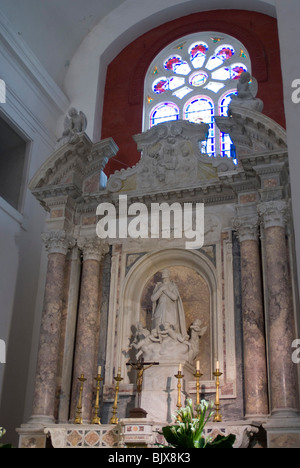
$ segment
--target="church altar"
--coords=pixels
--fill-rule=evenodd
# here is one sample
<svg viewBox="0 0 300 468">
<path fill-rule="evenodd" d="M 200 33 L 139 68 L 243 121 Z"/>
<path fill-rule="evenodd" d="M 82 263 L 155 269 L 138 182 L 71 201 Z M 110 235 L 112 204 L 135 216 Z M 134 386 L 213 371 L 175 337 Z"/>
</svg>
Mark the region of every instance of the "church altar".
<svg viewBox="0 0 300 468">
<path fill-rule="evenodd" d="M 103 425 L 99 426 L 91 425 L 86 425 L 80 426 L 72 424 L 51 425 L 39 433 L 33 434 L 23 435 L 20 441 L 20 448 L 44 448 L 48 439 L 52 447 L 56 449 L 66 448 L 67 449 L 94 448 L 111 449 L 134 448 L 158 448 L 159 444 L 165 444 L 164 437 L 158 434 L 162 428 L 162 424 L 152 420 L 132 419 L 128 418 L 123 420 L 117 425 Z M 219 435 L 226 436 L 230 434 L 236 435 L 236 440 L 233 448 L 249 448 L 250 442 L 259 443 L 255 438 L 259 431 L 259 423 L 241 421 L 207 424 L 204 435 L 213 439 Z"/>
<path fill-rule="evenodd" d="M 157 442 L 157 430 L 171 421 L 180 397 L 198 397 L 195 375 L 196 363 L 201 362 L 200 397 L 220 404 L 223 421 L 207 426 L 208 434 L 237 434 L 236 446 L 249 446 L 252 435 L 266 431 L 268 446 L 299 443 L 300 428 L 297 373 L 291 358 L 291 344 L 295 336 L 294 303 L 296 287 L 295 278 L 288 273 L 294 268 L 294 242 L 289 199 L 288 151 L 285 130 L 260 112 L 262 105 L 247 92 L 248 83 L 239 83 L 239 94 L 230 107 L 230 116 L 214 118 L 222 132 L 229 134 L 235 147 L 238 165 L 231 158 L 211 157 L 201 151 L 200 142 L 206 138 L 208 126 L 184 121 L 165 122 L 134 138 L 143 157 L 135 167 L 114 173 L 104 188 L 101 175 L 109 159 L 117 154 L 118 148 L 112 139 L 92 143 L 84 132 L 65 136 L 54 153 L 32 179 L 29 189 L 49 214 L 43 238 L 48 255 L 43 309 L 32 415 L 28 423 L 20 428 L 20 446 L 45 445 L 46 434 L 50 435 L 53 446 L 76 447 L 117 447 L 136 444 L 151 447 Z M 171 226 L 161 222 L 153 231 L 153 220 L 149 219 L 153 205 L 169 209 L 167 219 L 171 222 L 171 212 L 183 215 L 186 207 L 193 207 L 190 214 L 197 215 L 199 206 L 204 204 L 204 227 L 200 244 L 188 248 L 184 238 L 178 236 L 178 223 Z M 104 223 L 98 216 L 106 210 L 119 215 L 118 224 L 123 234 L 118 238 L 100 238 Z M 103 369 L 100 407 L 103 414 L 102 426 L 90 426 L 94 411 L 97 368 Z M 129 362 L 138 362 L 140 358 L 160 364 L 144 371 L 142 391 L 135 369 L 127 367 Z M 132 420 L 130 413 L 136 406 L 139 393 L 141 408 L 148 413 L 148 419 Z M 65 422 L 74 420 L 79 408 L 83 424 L 75 426 Z M 118 402 L 118 424 L 111 426 L 109 422 Z M 106 218 L 111 232 L 115 232 L 116 225 L 113 218 Z M 127 213 L 122 213 L 124 199 L 131 205 Z M 216 362 L 220 371 L 216 389 Z M 141 221 L 146 219 L 149 225 L 141 227 Z M 85 388 L 78 386 L 81 375 Z M 194 232 L 191 226 L 186 231 L 190 235 Z"/>
</svg>

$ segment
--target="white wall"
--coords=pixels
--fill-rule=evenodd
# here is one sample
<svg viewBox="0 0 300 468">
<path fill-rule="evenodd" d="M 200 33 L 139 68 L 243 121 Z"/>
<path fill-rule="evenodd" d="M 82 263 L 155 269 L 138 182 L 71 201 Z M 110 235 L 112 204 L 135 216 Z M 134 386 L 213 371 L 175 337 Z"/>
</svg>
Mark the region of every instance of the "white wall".
<svg viewBox="0 0 300 468">
<path fill-rule="evenodd" d="M 0 78 L 6 82 L 6 103 L 0 104 L 0 118 L 6 119 L 27 142 L 27 169 L 24 175 L 24 184 L 22 212 L 17 212 L 0 198 L 0 338 L 6 342 L 7 354 L 7 364 L 0 364 L 0 425 L 8 428 L 8 438 L 16 444 L 17 436 L 14 429 L 24 422 L 24 411 L 30 411 L 30 395 L 26 403 L 27 387 L 33 380 L 39 332 L 33 333 L 34 328 L 39 327 L 42 298 L 38 291 L 39 280 L 43 278 L 44 263 L 41 271 L 41 260 L 42 244 L 40 235 L 44 230 L 45 213 L 27 188 L 29 180 L 54 150 L 57 119 L 65 112 L 69 104 L 67 99 L 51 80 L 27 47 L 12 29 L 4 17 L 0 13 Z"/>
<path fill-rule="evenodd" d="M 287 126 L 287 137 L 289 152 L 289 160 L 291 183 L 292 192 L 293 212 L 295 231 L 298 273 L 298 282 L 300 291 L 300 212 L 299 208 L 300 194 L 300 186 L 299 182 L 300 174 L 300 154 L 299 143 L 300 121 L 300 103 L 294 103 L 292 99 L 292 95 L 295 90 L 292 86 L 293 80 L 300 80 L 299 42 L 300 28 L 299 22 L 300 14 L 300 4 L 299 0 L 276 0 L 276 4 L 281 52 L 282 71 L 283 75 L 284 97 L 285 110 Z"/>
</svg>

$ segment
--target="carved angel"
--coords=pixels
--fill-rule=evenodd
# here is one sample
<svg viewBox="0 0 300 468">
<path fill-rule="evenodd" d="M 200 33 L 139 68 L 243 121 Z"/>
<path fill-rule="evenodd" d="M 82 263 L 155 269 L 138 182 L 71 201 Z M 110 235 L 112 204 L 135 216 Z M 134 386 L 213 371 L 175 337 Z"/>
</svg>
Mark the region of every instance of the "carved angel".
<svg viewBox="0 0 300 468">
<path fill-rule="evenodd" d="M 76 134 L 81 133 L 85 131 L 87 127 L 87 119 L 85 115 L 82 111 L 78 112 L 75 108 L 71 108 L 68 114 L 69 116 L 70 117 L 66 116 L 64 123 L 64 129 L 63 136 L 66 136 L 74 133 Z"/>
<path fill-rule="evenodd" d="M 72 138 L 77 135 L 84 132 L 86 130 L 87 126 L 87 119 L 85 115 L 82 111 L 78 112 L 75 108 L 71 108 L 68 114 L 65 118 L 64 123 L 64 129 L 62 137 L 58 141 L 65 139 L 65 138 L 69 138 L 69 142 L 72 142 Z"/>
</svg>

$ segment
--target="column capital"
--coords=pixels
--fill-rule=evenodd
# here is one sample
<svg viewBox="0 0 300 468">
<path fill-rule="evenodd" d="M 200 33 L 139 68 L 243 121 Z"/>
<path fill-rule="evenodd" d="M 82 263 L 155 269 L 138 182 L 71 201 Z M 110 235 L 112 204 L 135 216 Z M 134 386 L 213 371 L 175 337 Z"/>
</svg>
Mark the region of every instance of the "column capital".
<svg viewBox="0 0 300 468">
<path fill-rule="evenodd" d="M 42 234 L 42 239 L 45 245 L 46 251 L 47 249 L 48 254 L 57 253 L 61 254 L 66 255 L 69 249 L 72 249 L 75 245 L 75 239 L 68 233 L 64 231 L 53 231 Z"/>
<path fill-rule="evenodd" d="M 240 242 L 252 240 L 258 240 L 258 235 L 259 219 L 258 215 L 251 215 L 244 216 L 236 217 L 233 222 L 233 227 L 237 232 L 238 237 Z"/>
<path fill-rule="evenodd" d="M 101 239 L 97 237 L 90 238 L 88 237 L 81 237 L 77 239 L 77 244 L 79 248 L 82 252 L 84 261 L 91 260 L 95 260 L 100 262 L 104 256 L 109 252 L 109 245 Z"/>
<path fill-rule="evenodd" d="M 274 200 L 276 201 L 263 202 L 257 205 L 259 214 L 264 224 L 265 229 L 272 227 L 279 227 L 284 228 L 287 222 L 289 213 L 289 208 L 287 200 Z"/>
</svg>

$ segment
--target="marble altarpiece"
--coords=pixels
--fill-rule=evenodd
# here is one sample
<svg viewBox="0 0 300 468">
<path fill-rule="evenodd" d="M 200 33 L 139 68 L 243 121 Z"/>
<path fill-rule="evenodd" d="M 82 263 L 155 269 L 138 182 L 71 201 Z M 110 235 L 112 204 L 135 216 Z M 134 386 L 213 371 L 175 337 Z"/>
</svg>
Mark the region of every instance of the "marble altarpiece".
<svg viewBox="0 0 300 468">
<path fill-rule="evenodd" d="M 236 104 L 231 107 L 230 117 L 215 118 L 219 128 L 230 135 L 236 149 L 238 165 L 228 158 L 212 158 L 200 152 L 198 143 L 206 138 L 207 126 L 182 121 L 165 123 L 134 137 L 143 158 L 135 167 L 115 173 L 109 178 L 106 188 L 100 185 L 100 175 L 109 159 L 117 154 L 118 148 L 111 138 L 93 145 L 84 132 L 65 140 L 35 176 L 30 185 L 33 194 L 49 214 L 46 231 L 43 237 L 48 254 L 48 265 L 32 419 L 20 429 L 22 447 L 41 436 L 48 427 L 53 439 L 65 440 L 65 445 L 74 446 L 95 432 L 95 428 L 89 426 L 92 415 L 97 366 L 101 365 L 104 373 L 103 395 L 101 400 L 102 446 L 116 446 L 120 428 L 108 426 L 114 395 L 114 377 L 119 366 L 124 379 L 120 386 L 119 419 L 125 421 L 135 404 L 137 376 L 126 365 L 142 348 L 135 339 L 139 327 L 152 333 L 153 294 L 166 271 L 179 291 L 189 341 L 196 329 L 199 350 L 182 361 L 185 377 L 184 394 L 195 397 L 196 390 L 193 375 L 196 358 L 201 360 L 201 393 L 203 398 L 215 399 L 215 384 L 213 376 L 215 360 L 219 360 L 223 375 L 221 379 L 221 405 L 225 423 L 242 429 L 244 445 L 260 426 L 266 428 L 269 446 L 287 438 L 287 432 L 297 440 L 300 436 L 298 376 L 291 359 L 291 344 L 296 335 L 297 324 L 295 312 L 297 305 L 288 165 L 288 154 L 285 131 L 260 111 Z M 118 239 L 103 241 L 96 236 L 97 208 L 100 203 L 113 203 L 117 209 L 120 195 L 127 195 L 129 203 L 140 202 L 150 207 L 151 203 L 205 203 L 205 243 L 200 249 L 188 250 L 181 239 Z M 160 365 L 145 372 L 143 403 L 149 418 L 149 441 L 153 435 L 152 428 L 169 422 L 175 409 L 173 376 L 180 356 L 165 352 L 160 357 Z M 72 425 L 78 398 L 78 378 L 83 372 L 87 380 L 83 397 L 83 426 L 81 431 Z M 178 340 L 163 323 L 159 333 L 153 333 L 154 340 L 163 340 L 162 335 L 184 347 L 182 332 Z"/>
</svg>

